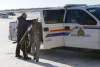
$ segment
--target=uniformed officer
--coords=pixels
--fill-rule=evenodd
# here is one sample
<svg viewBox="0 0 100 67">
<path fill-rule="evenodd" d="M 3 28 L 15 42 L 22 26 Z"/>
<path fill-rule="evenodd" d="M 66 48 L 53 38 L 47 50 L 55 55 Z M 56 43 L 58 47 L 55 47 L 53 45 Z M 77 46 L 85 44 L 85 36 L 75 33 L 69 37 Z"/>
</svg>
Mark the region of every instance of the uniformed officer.
<svg viewBox="0 0 100 67">
<path fill-rule="evenodd" d="M 39 55 L 40 45 L 42 41 L 43 43 L 42 30 L 42 24 L 39 22 L 37 22 L 37 19 L 34 19 L 32 25 L 32 27 L 29 33 L 30 38 L 29 36 L 31 47 L 32 45 L 32 53 L 34 57 L 34 59 L 37 63 L 39 60 Z"/>
<path fill-rule="evenodd" d="M 22 49 L 24 57 L 25 60 L 29 60 L 29 59 L 32 59 L 28 57 L 26 50 L 25 45 L 23 46 L 24 47 L 23 49 L 21 47 L 22 47 L 20 43 L 20 41 L 23 36 L 26 30 L 27 30 L 27 27 L 28 25 L 27 25 L 26 18 L 27 18 L 27 16 L 26 13 L 23 13 L 20 17 L 18 17 L 18 26 L 17 26 L 17 46 L 16 46 L 16 57 L 21 58 L 22 56 L 20 55 L 20 51 Z M 25 43 L 24 43 L 25 44 Z"/>
</svg>

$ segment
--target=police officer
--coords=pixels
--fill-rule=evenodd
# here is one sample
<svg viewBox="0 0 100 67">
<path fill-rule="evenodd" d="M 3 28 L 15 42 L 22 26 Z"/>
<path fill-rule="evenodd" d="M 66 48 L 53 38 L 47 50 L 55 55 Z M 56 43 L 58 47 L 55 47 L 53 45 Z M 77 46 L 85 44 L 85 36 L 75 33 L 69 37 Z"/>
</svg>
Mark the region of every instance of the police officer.
<svg viewBox="0 0 100 67">
<path fill-rule="evenodd" d="M 17 18 L 18 20 L 17 33 L 17 40 L 16 53 L 16 57 L 21 58 L 22 56 L 21 57 L 20 52 L 21 48 L 23 52 L 24 58 L 25 60 L 29 60 L 32 59 L 28 57 L 27 53 L 25 48 L 22 49 L 21 47 L 20 41 L 24 34 L 27 29 L 27 24 L 26 20 L 27 16 L 26 13 L 24 13 L 19 17 Z"/>
<path fill-rule="evenodd" d="M 32 53 L 34 57 L 34 59 L 37 63 L 39 60 L 39 55 L 40 45 L 42 41 L 43 43 L 42 30 L 42 24 L 39 22 L 37 22 L 37 19 L 34 19 L 32 25 L 32 27 L 29 33 L 30 38 L 29 36 L 31 47 L 32 45 Z"/>
</svg>

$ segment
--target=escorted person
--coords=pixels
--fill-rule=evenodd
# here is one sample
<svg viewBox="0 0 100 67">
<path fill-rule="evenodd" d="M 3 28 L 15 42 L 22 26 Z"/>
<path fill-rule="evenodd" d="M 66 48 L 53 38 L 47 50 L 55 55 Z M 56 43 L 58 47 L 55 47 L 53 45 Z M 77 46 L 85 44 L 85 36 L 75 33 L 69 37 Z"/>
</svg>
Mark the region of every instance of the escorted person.
<svg viewBox="0 0 100 67">
<path fill-rule="evenodd" d="M 16 57 L 21 58 L 22 56 L 20 54 L 20 50 L 24 51 L 23 52 L 23 55 L 25 60 L 29 60 L 32 59 L 28 57 L 26 50 L 25 45 L 22 46 L 20 43 L 20 41 L 26 31 L 28 27 L 26 19 L 27 17 L 26 13 L 24 13 L 19 17 L 17 18 L 18 20 L 17 33 L 17 40 L 16 53 Z M 23 49 L 21 48 L 24 47 Z"/>
<path fill-rule="evenodd" d="M 34 59 L 37 63 L 39 60 L 39 55 L 40 45 L 42 41 L 43 43 L 42 30 L 42 24 L 39 22 L 37 22 L 37 19 L 34 19 L 32 24 L 31 27 L 30 32 L 29 30 L 29 35 L 30 43 L 32 47 L 32 53 L 34 57 Z"/>
</svg>

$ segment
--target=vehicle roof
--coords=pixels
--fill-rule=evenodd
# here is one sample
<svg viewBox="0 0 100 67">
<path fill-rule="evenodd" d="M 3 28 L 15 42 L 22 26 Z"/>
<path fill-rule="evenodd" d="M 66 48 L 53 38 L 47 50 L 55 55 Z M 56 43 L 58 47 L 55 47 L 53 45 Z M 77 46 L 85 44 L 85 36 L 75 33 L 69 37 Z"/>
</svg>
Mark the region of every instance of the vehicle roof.
<svg viewBox="0 0 100 67">
<path fill-rule="evenodd" d="M 77 6 L 67 7 L 67 9 L 83 9 L 94 8 L 99 7 L 100 9 L 100 5 L 87 5 L 85 6 Z"/>
<path fill-rule="evenodd" d="M 54 7 L 50 8 L 46 8 L 41 11 L 50 10 L 60 10 L 65 8 L 63 7 Z"/>
<path fill-rule="evenodd" d="M 67 7 L 66 9 L 86 9 L 91 8 L 100 7 L 100 5 L 83 5 L 85 4 L 78 6 L 79 5 Z M 49 8 L 45 8 L 41 10 L 43 11 L 48 10 L 58 10 L 65 9 L 65 7 L 53 7 Z"/>
</svg>

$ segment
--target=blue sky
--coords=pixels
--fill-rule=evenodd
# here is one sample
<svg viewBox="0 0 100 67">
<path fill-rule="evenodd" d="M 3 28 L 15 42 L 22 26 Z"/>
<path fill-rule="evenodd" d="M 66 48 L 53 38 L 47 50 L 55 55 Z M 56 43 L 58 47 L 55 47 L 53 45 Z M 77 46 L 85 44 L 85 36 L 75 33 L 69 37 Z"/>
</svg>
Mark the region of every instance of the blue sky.
<svg viewBox="0 0 100 67">
<path fill-rule="evenodd" d="M 50 7 L 63 6 L 66 4 L 90 4 L 88 5 L 96 4 L 100 4 L 100 0 L 0 0 L 0 10 L 9 9 L 23 8 L 31 8 L 44 7 Z"/>
</svg>

